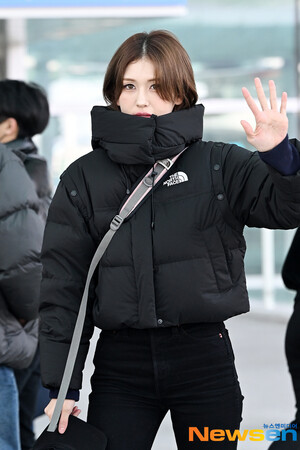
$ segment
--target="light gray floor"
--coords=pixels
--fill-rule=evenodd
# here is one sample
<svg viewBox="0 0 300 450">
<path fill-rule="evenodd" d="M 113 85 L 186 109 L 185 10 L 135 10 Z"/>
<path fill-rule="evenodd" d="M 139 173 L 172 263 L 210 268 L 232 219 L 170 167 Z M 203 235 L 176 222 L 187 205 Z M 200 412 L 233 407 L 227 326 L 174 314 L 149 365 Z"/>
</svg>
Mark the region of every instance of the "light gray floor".
<svg viewBox="0 0 300 450">
<path fill-rule="evenodd" d="M 290 378 L 287 370 L 284 352 L 284 337 L 288 316 L 290 315 L 292 306 L 287 310 L 276 314 L 256 312 L 252 312 L 229 320 L 225 323 L 229 330 L 236 357 L 236 365 L 243 394 L 245 398 L 241 431 L 248 429 L 262 429 L 264 424 L 287 423 L 293 419 L 295 414 L 294 399 Z M 169 415 L 167 415 L 161 426 L 154 443 L 153 450 L 176 450 L 176 446 Z M 87 398 L 89 391 L 89 379 L 93 370 L 92 355 L 97 336 L 94 335 L 86 366 L 84 377 L 84 385 L 79 406 L 82 410 L 81 418 L 86 418 Z M 238 450 L 266 450 L 271 442 L 265 441 L 253 442 L 247 438 L 244 442 L 239 442 Z M 35 421 L 35 428 L 37 436 L 47 423 L 47 418 L 43 416 Z"/>
</svg>

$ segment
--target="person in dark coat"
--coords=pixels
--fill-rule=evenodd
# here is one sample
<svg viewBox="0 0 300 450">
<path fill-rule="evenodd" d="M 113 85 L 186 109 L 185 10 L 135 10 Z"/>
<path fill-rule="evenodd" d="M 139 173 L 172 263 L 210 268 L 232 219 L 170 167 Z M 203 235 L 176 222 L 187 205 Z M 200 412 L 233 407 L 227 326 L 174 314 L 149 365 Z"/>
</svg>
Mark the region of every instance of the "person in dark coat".
<svg viewBox="0 0 300 450">
<path fill-rule="evenodd" d="M 285 350 L 289 371 L 291 376 L 296 403 L 296 412 L 294 420 L 289 424 L 289 428 L 281 431 L 279 440 L 275 441 L 270 445 L 269 450 L 300 450 L 300 444 L 299 440 L 300 432 L 300 301 L 300 228 L 298 228 L 295 234 L 282 268 L 282 276 L 285 286 L 289 289 L 296 291 L 294 303 L 294 309 L 287 326 L 285 338 Z"/>
<path fill-rule="evenodd" d="M 300 228 L 298 228 L 296 232 L 284 263 L 282 271 L 282 276 L 285 286 L 289 289 L 296 291 L 294 310 L 289 320 L 286 332 L 285 343 L 285 349 L 288 365 L 292 380 L 296 402 L 296 410 L 295 423 L 297 424 L 298 432 L 299 434 L 300 426 Z"/>
<path fill-rule="evenodd" d="M 255 130 L 245 121 L 241 122 L 249 141 L 258 151 L 252 152 L 235 145 L 202 141 L 203 105 L 197 105 L 197 95 L 192 68 L 188 55 L 174 35 L 164 30 L 132 35 L 117 50 L 107 68 L 103 91 L 108 107 L 97 106 L 92 109 L 92 152 L 78 159 L 63 173 L 49 211 L 42 251 L 43 273 L 40 314 L 41 318 L 40 336 L 42 379 L 52 398 L 45 412 L 52 417 L 88 270 L 94 252 L 120 207 L 146 172 L 158 161 L 177 155 L 187 147 L 152 193 L 115 235 L 101 260 L 92 283 L 86 319 L 77 360 L 59 423 L 59 432 L 65 433 L 70 413 L 78 417 L 80 410 L 76 405 L 82 381 L 82 372 L 94 326 L 102 329 L 94 358 L 95 370 L 91 381 L 92 391 L 89 399 L 88 422 L 102 430 L 108 436 L 108 450 L 142 450 L 150 449 L 163 417 L 170 411 L 178 449 L 197 448 L 202 435 L 201 449 L 236 449 L 237 441 L 226 434 L 210 439 L 210 430 L 226 430 L 232 434 L 240 425 L 243 400 L 235 368 L 233 350 L 223 320 L 250 310 L 243 263 L 246 246 L 243 235 L 244 225 L 288 229 L 300 224 L 300 142 L 288 139 L 287 94 L 283 93 L 278 108 L 275 82 L 269 81 L 270 105 L 266 97 L 260 80 L 256 78 L 255 83 L 260 109 L 246 88 L 241 90 L 256 120 Z M 198 436 L 189 427 L 198 428 Z"/>
<path fill-rule="evenodd" d="M 46 94 L 39 85 L 16 80 L 1 80 L 0 85 L 0 190 L 1 194 L 0 235 L 0 309 L 1 313 L 0 326 L 0 374 L 6 378 L 6 382 L 0 386 L 0 403 L 4 409 L 1 415 L 6 420 L 0 424 L 0 449 L 21 449 L 26 450 L 31 448 L 34 442 L 33 421 L 36 398 L 40 381 L 38 342 L 38 314 L 41 272 L 40 253 L 45 222 L 50 202 L 50 185 L 46 160 L 38 155 L 37 149 L 31 138 L 45 129 L 49 119 L 49 108 Z M 8 391 L 4 392 L 8 384 L 12 388 Z M 4 401 L 3 396 L 10 399 L 8 403 Z"/>
</svg>

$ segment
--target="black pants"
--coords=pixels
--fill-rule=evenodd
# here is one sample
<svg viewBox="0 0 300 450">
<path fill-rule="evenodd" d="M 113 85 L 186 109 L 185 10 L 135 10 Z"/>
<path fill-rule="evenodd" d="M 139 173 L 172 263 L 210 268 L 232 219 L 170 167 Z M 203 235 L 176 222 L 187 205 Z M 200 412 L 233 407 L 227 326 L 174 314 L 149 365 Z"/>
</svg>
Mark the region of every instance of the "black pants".
<svg viewBox="0 0 300 450">
<path fill-rule="evenodd" d="M 221 441 L 201 441 L 194 434 L 194 441 L 189 441 L 189 427 L 196 427 L 203 436 L 207 426 L 209 430 L 218 429 L 235 431 L 240 426 L 242 406 L 242 398 L 234 364 L 234 357 L 227 331 L 222 323 L 216 324 L 200 324 L 148 330 L 139 330 L 129 329 L 118 331 L 103 331 L 98 342 L 94 360 L 95 370 L 92 380 L 92 391 L 89 404 L 88 421 L 105 432 L 109 439 L 108 450 L 146 450 L 151 449 L 157 431 L 166 413 L 169 409 L 177 444 L 179 450 L 196 448 L 207 449 L 237 449 L 237 442 Z"/>
<path fill-rule="evenodd" d="M 28 368 L 20 370 L 15 370 L 15 375 L 19 393 L 19 412 L 20 424 L 21 446 L 22 450 L 30 450 L 35 441 L 35 437 L 33 429 L 33 420 L 35 416 L 37 396 L 40 384 L 40 362 L 39 351 L 38 348 L 32 362 Z"/>
<path fill-rule="evenodd" d="M 300 427 L 300 299 L 295 302 L 294 310 L 287 327 L 285 342 L 285 348 L 288 365 L 292 380 L 295 395 L 296 399 L 296 421 Z"/>
</svg>

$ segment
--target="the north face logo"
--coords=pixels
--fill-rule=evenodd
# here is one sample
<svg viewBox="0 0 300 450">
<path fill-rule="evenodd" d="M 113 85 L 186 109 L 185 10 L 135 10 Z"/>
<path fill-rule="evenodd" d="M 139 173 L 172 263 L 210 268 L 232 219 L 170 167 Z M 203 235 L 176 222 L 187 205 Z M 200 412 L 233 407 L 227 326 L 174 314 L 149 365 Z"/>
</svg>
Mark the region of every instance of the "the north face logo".
<svg viewBox="0 0 300 450">
<path fill-rule="evenodd" d="M 186 173 L 180 171 L 170 175 L 168 180 L 167 180 L 162 184 L 165 185 L 168 187 L 188 181 L 188 177 Z"/>
</svg>

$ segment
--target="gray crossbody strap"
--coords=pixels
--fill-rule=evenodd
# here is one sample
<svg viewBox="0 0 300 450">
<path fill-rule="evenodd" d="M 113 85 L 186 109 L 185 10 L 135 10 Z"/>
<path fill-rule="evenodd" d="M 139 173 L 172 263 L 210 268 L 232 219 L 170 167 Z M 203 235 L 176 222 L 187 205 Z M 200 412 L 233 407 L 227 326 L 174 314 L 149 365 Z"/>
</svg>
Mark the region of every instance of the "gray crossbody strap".
<svg viewBox="0 0 300 450">
<path fill-rule="evenodd" d="M 153 168 L 149 170 L 123 205 L 118 213 L 113 219 L 110 224 L 110 228 L 101 241 L 92 259 L 87 276 L 84 290 L 76 322 L 70 347 L 64 372 L 53 415 L 49 425 L 47 431 L 54 432 L 57 426 L 65 398 L 67 394 L 76 359 L 79 347 L 84 324 L 88 299 L 89 286 L 94 272 L 100 260 L 117 230 L 119 229 L 123 222 L 143 201 L 155 186 L 163 177 L 182 153 L 186 150 L 187 146 L 177 155 L 170 159 L 166 159 L 156 162 Z"/>
</svg>

